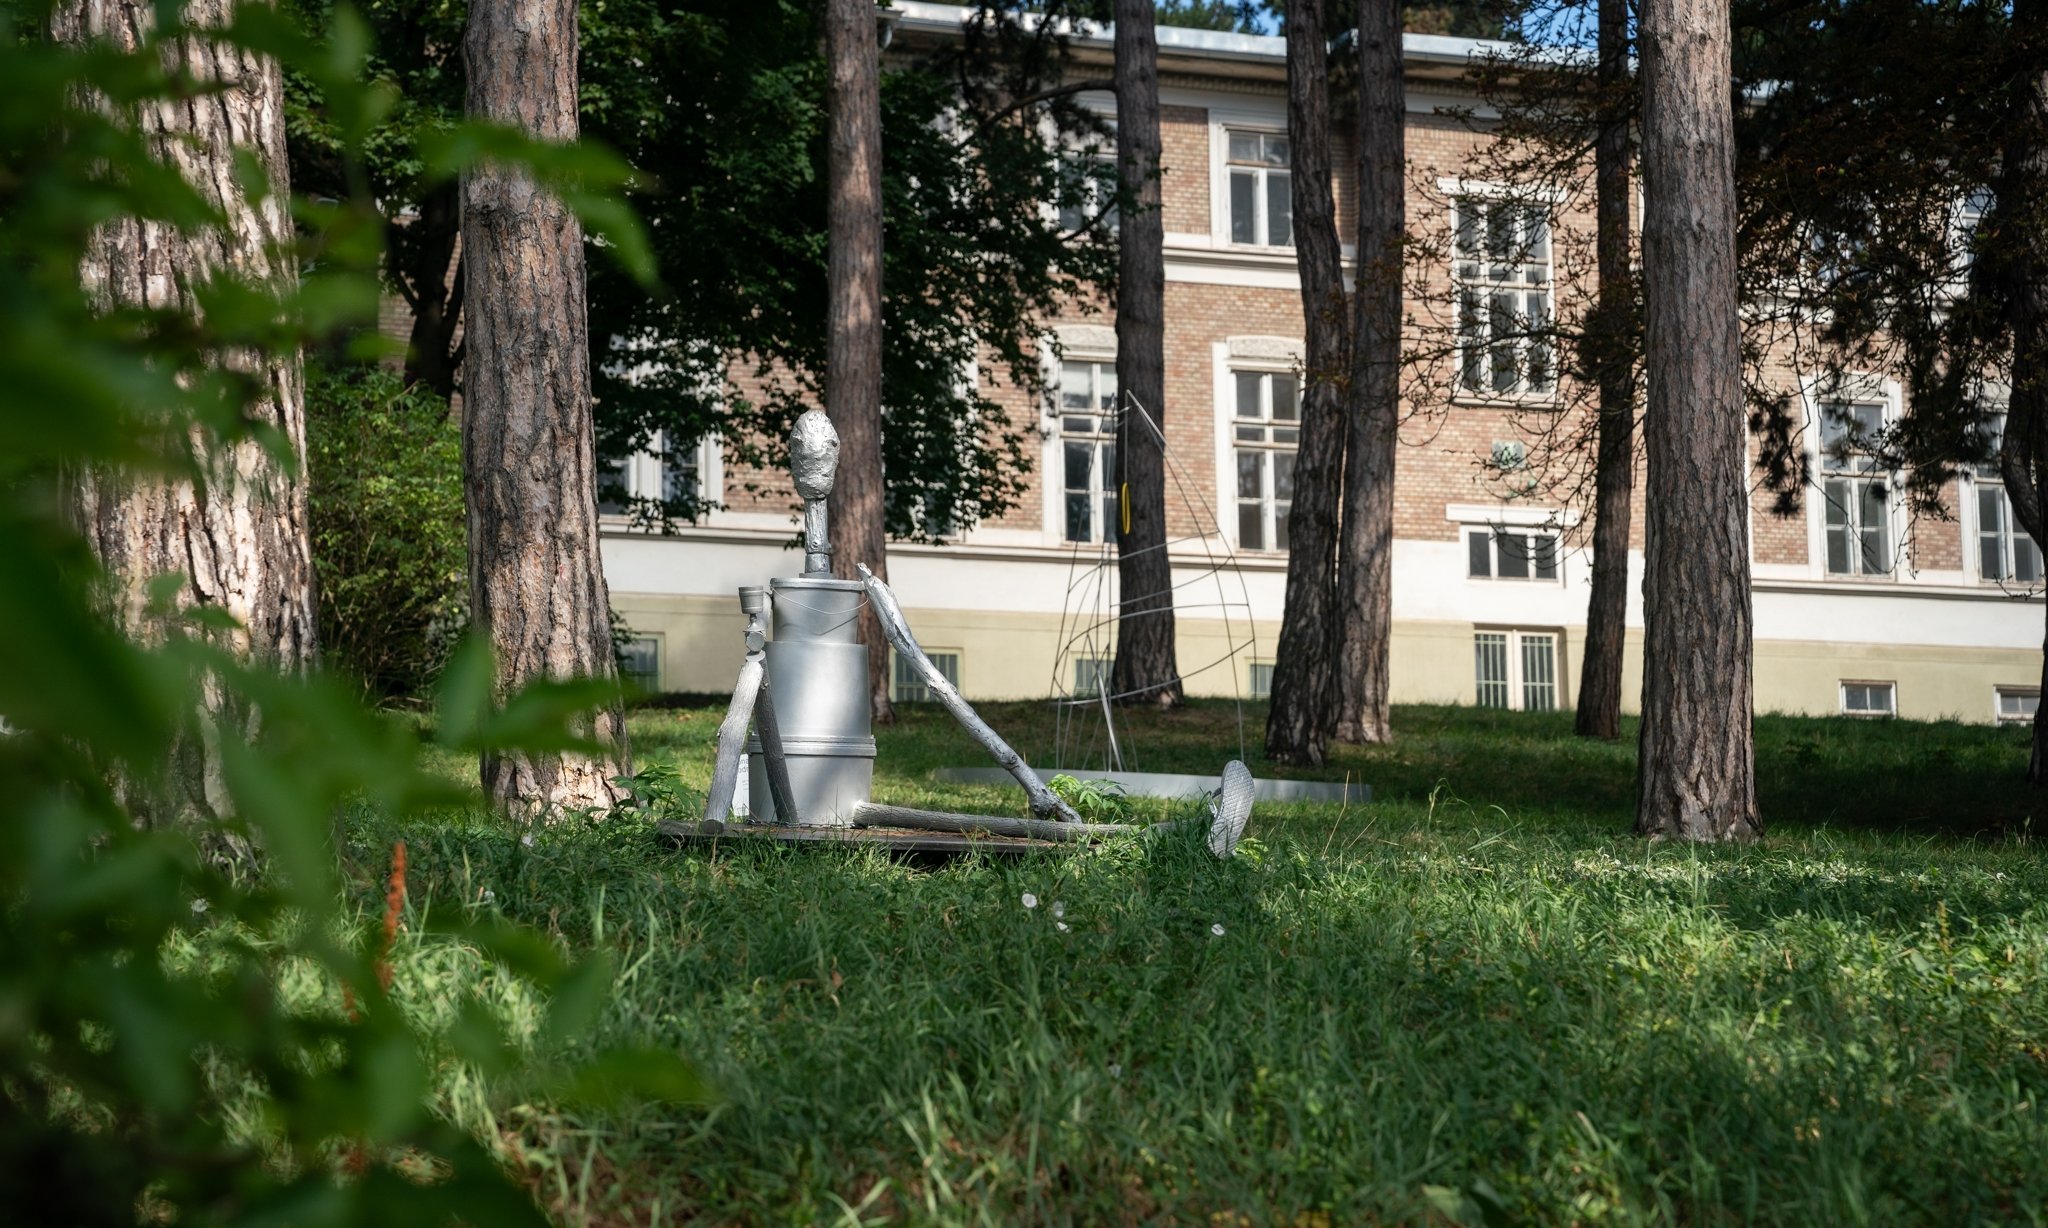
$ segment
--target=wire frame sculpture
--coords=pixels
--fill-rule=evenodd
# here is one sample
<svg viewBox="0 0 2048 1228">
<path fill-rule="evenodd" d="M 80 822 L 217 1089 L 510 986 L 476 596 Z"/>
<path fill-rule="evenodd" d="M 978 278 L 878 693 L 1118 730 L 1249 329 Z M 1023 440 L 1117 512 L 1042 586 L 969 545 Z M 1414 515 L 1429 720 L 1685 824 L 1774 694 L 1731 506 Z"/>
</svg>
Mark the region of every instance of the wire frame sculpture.
<svg viewBox="0 0 2048 1228">
<path fill-rule="evenodd" d="M 1068 575 L 1049 699 L 1054 711 L 1054 769 L 1062 772 L 1145 771 L 1145 747 L 1135 744 L 1118 722 L 1118 704 L 1140 693 L 1112 694 L 1111 681 L 1116 650 L 1118 550 L 1114 525 L 1105 525 L 1098 542 L 1070 542 Z M 1172 560 L 1173 610 L 1177 620 L 1194 614 L 1220 622 L 1225 642 L 1220 653 L 1182 674 L 1183 684 L 1224 671 L 1230 679 L 1241 759 L 1245 756 L 1244 705 L 1247 677 L 1244 665 L 1256 657 L 1257 643 L 1249 591 L 1233 544 L 1205 488 L 1176 457 L 1154 415 L 1125 391 L 1101 431 L 1111 435 L 1125 414 L 1159 443 L 1165 462 L 1169 505 L 1167 550 Z M 1194 526 L 1194 531 L 1173 536 L 1174 525 Z"/>
</svg>

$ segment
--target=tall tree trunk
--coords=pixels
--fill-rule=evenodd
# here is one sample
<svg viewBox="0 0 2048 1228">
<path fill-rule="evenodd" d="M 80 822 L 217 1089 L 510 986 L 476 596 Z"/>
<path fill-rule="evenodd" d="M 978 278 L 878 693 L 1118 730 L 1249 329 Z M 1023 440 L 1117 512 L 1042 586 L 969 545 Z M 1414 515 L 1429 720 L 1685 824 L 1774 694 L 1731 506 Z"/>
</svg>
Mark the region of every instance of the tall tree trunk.
<svg viewBox="0 0 2048 1228">
<path fill-rule="evenodd" d="M 1625 639 L 1636 404 L 1633 355 L 1637 336 L 1630 255 L 1630 139 L 1628 10 L 1625 0 L 1599 0 L 1599 105 L 1604 111 L 1595 151 L 1598 282 L 1597 317 L 1589 330 L 1588 343 L 1598 399 L 1598 430 L 1592 576 L 1575 723 L 1577 735 L 1618 739 Z"/>
<path fill-rule="evenodd" d="M 463 451 L 468 515 L 472 617 L 496 649 L 499 698 L 535 679 L 614 675 L 608 592 L 599 552 L 593 424 L 588 358 L 583 235 L 578 220 L 522 168 L 486 164 L 464 180 L 462 240 L 468 275 Z M 472 0 L 464 43 L 469 114 L 520 128 L 539 139 L 567 142 L 578 136 L 576 0 Z M 483 787 L 490 800 L 516 814 L 550 818 L 572 809 L 610 809 L 622 796 L 611 780 L 627 769 L 624 712 L 616 701 L 592 714 L 586 731 L 605 749 L 598 755 L 485 752 L 480 763 Z"/>
<path fill-rule="evenodd" d="M 170 572 L 185 575 L 177 604 L 226 611 L 239 626 L 225 637 L 239 654 L 293 673 L 311 664 L 315 629 L 304 473 L 299 460 L 285 462 L 253 438 L 222 445 L 197 436 L 204 487 L 130 473 L 85 475 L 76 494 L 75 514 L 108 573 L 114 617 L 141 639 L 162 634 L 148 616 L 152 583 Z M 180 106 L 148 106 L 131 116 L 159 158 L 177 170 L 225 219 L 223 226 L 189 233 L 152 220 L 121 217 L 97 229 L 80 271 L 87 292 L 101 310 L 138 306 L 197 314 L 196 286 L 222 276 L 288 294 L 295 286 L 281 75 L 274 60 L 189 35 L 167 50 L 196 81 L 222 87 L 195 93 Z M 203 727 L 251 729 L 255 718 L 209 690 L 209 709 L 174 752 L 168 798 L 134 798 L 142 812 L 162 817 L 224 814 L 228 805 L 214 740 Z M 300 357 L 229 351 L 220 363 L 252 377 L 265 392 L 244 411 L 304 455 L 304 391 Z M 124 52 L 139 49 L 155 27 L 155 9 L 143 0 L 62 0 L 51 16 L 56 38 L 80 46 L 102 42 Z M 234 7 L 229 0 L 193 0 L 183 8 L 188 23 L 203 28 L 227 25 Z M 239 189 L 237 164 L 252 159 L 269 178 L 269 194 L 253 202 Z"/>
<path fill-rule="evenodd" d="M 1285 16 L 1294 233 L 1305 320 L 1306 352 L 1299 447 L 1294 468 L 1294 494 L 1289 516 L 1289 555 L 1282 621 L 1275 659 L 1266 740 L 1267 757 L 1279 763 L 1322 764 L 1326 735 L 1333 722 L 1330 649 L 1337 641 L 1335 574 L 1337 522 L 1345 437 L 1343 409 L 1351 383 L 1350 324 L 1332 190 L 1332 129 L 1328 83 L 1326 0 L 1293 0 Z"/>
<path fill-rule="evenodd" d="M 825 0 L 825 41 L 829 69 L 828 92 L 828 310 L 825 384 L 826 410 L 840 438 L 840 464 L 829 504 L 835 576 L 857 580 L 856 565 L 864 562 L 878 578 L 887 578 L 883 459 L 881 451 L 882 273 L 882 165 L 877 24 L 873 0 Z M 863 606 L 860 636 L 869 649 L 868 679 L 873 720 L 884 723 L 894 720 L 887 641 L 873 609 Z"/>
<path fill-rule="evenodd" d="M 1177 670 L 1174 599 L 1165 519 L 1163 261 L 1162 171 L 1154 5 L 1151 0 L 1114 0 L 1114 50 L 1118 162 L 1123 184 L 1137 206 L 1120 217 L 1116 321 L 1120 407 L 1116 441 L 1119 487 L 1117 648 L 1111 678 L 1113 693 L 1129 702 L 1150 702 L 1167 708 L 1183 701 L 1183 686 Z"/>
<path fill-rule="evenodd" d="M 1340 621 L 1335 738 L 1351 744 L 1378 744 L 1390 740 L 1389 687 L 1394 474 L 1399 421 L 1405 210 L 1405 102 L 1400 5 L 1396 0 L 1364 0 L 1359 15 L 1360 84 L 1358 130 L 1358 230 L 1351 405 L 1344 462 L 1343 519 L 1339 549 L 1338 582 Z"/>
<path fill-rule="evenodd" d="M 2048 71 L 2035 70 L 2018 81 L 2012 122 L 2007 126 L 2002 175 L 1995 194 L 1996 236 L 1992 251 L 2013 343 L 2012 377 L 1999 462 L 2016 519 L 2037 544 L 2048 546 L 2048 253 L 2042 249 L 2048 242 Z M 2048 0 L 2016 0 L 2012 11 L 2015 34 L 2037 65 L 2048 52 Z M 2027 780 L 2035 788 L 2048 788 L 2048 714 L 2036 711 Z M 2048 642 L 2044 642 L 2043 691 L 2048 694 Z"/>
<path fill-rule="evenodd" d="M 461 200 L 455 184 L 444 184 L 424 196 L 417 217 L 403 226 L 393 226 L 392 259 L 404 266 L 395 271 L 414 314 L 405 357 L 404 376 L 409 383 L 421 383 L 445 398 L 453 396 L 461 359 L 454 341 L 461 317 L 464 269 L 456 257 L 461 220 Z"/>
<path fill-rule="evenodd" d="M 1706 841 L 1754 838 L 1760 831 L 1754 780 L 1751 586 L 1747 526 L 1747 443 L 1741 384 L 1735 255 L 1730 14 L 1727 0 L 1644 0 L 1641 23 L 1644 100 L 1643 153 L 1646 194 L 1644 244 L 1648 395 L 1645 425 L 1649 485 L 1659 493 L 1646 507 L 1646 643 L 1636 831 L 1644 835 Z"/>
</svg>

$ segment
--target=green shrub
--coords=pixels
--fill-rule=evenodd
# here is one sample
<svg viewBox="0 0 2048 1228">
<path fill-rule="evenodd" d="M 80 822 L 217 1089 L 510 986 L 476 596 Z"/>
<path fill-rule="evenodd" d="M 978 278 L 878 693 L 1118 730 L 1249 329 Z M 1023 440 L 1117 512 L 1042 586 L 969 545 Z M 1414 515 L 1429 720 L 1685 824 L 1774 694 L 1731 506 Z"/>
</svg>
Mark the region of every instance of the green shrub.
<svg viewBox="0 0 2048 1228">
<path fill-rule="evenodd" d="M 396 370 L 366 365 L 329 370 L 309 364 L 307 386 L 307 436 L 312 546 L 318 580 L 319 633 L 329 669 L 359 682 L 365 696 L 381 702 L 421 696 L 441 670 L 467 621 L 466 535 L 459 424 L 446 401 L 423 386 L 408 387 Z"/>
</svg>

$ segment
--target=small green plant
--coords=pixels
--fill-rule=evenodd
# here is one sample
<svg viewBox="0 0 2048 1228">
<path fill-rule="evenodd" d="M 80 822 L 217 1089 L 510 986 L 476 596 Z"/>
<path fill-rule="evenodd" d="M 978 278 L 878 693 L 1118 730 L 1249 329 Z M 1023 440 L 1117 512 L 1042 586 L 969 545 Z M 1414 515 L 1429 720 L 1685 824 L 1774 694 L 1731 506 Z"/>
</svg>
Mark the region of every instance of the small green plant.
<svg viewBox="0 0 2048 1228">
<path fill-rule="evenodd" d="M 693 792 L 681 786 L 679 774 L 670 765 L 657 763 L 646 766 L 634 773 L 613 778 L 613 783 L 628 793 L 628 800 L 616 808 L 620 812 L 651 820 L 685 817 L 700 810 L 702 799 Z"/>
<path fill-rule="evenodd" d="M 1048 787 L 1087 822 L 1121 823 L 1129 821 L 1132 810 L 1131 802 L 1121 784 L 1114 781 L 1080 779 L 1068 774 L 1055 775 L 1048 782 Z"/>
</svg>

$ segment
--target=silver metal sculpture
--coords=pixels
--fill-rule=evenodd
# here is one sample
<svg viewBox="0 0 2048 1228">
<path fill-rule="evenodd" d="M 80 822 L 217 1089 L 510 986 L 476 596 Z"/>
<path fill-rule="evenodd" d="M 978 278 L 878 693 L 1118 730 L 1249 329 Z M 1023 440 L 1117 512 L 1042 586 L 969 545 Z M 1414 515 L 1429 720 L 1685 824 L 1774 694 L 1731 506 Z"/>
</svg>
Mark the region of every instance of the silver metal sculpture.
<svg viewBox="0 0 2048 1228">
<path fill-rule="evenodd" d="M 755 820 L 807 827 L 890 827 L 1030 837 L 1045 840 L 1084 840 L 1131 831 L 1168 829 L 1085 823 L 976 712 L 930 660 L 914 637 L 892 591 L 862 563 L 859 580 L 834 579 L 827 509 L 840 451 L 836 432 L 826 415 L 814 409 L 800 416 L 790 438 L 791 471 L 804 505 L 804 573 L 773 579 L 769 589 L 741 588 L 741 607 L 747 615 L 746 653 L 728 713 L 720 725 L 711 788 L 699 834 L 726 833 L 743 752 L 750 758 L 749 801 Z M 875 805 L 870 798 L 876 748 L 869 719 L 868 651 L 858 634 L 862 604 L 871 605 L 889 643 L 962 727 L 1025 789 L 1033 818 L 1005 819 Z M 1253 798 L 1250 772 L 1233 760 L 1212 803 L 1207 842 L 1219 858 L 1232 855 Z"/>
</svg>

